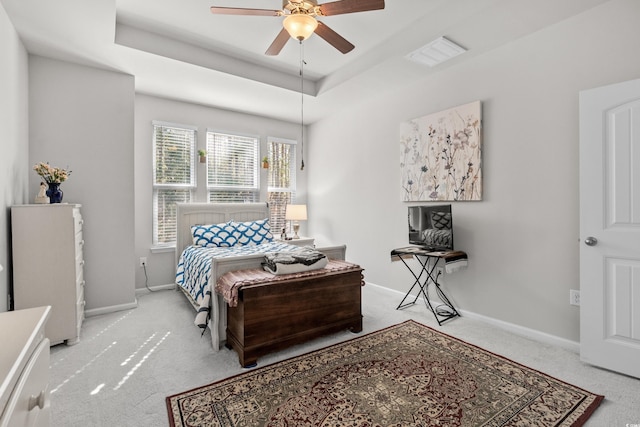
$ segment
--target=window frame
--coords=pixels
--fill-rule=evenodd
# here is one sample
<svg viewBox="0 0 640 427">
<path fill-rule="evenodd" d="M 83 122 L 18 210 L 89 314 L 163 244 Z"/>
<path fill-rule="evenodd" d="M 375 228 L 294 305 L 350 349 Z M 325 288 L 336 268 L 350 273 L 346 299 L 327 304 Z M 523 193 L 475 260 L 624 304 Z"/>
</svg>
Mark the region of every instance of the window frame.
<svg viewBox="0 0 640 427">
<path fill-rule="evenodd" d="M 163 219 L 177 223 L 175 210 L 166 209 L 174 202 L 204 202 L 209 203 L 240 202 L 258 202 L 264 200 L 271 202 L 270 195 L 274 193 L 286 193 L 290 196 L 288 200 L 280 198 L 278 206 L 282 205 L 281 225 L 277 226 L 272 222 L 273 235 L 279 235 L 279 227 L 288 227 L 284 217 L 285 205 L 296 201 L 297 181 L 297 172 L 296 163 L 298 155 L 298 140 L 269 136 L 265 137 L 253 134 L 226 131 L 215 128 L 207 128 L 203 135 L 198 130 L 198 126 L 159 120 L 151 120 L 152 186 L 152 240 L 151 251 L 159 252 L 176 248 L 175 236 L 166 230 L 171 227 Z M 211 185 L 209 181 L 210 166 L 215 154 L 210 148 L 209 138 L 215 138 L 215 134 L 249 141 L 251 145 L 250 151 L 251 163 L 249 171 L 243 171 L 250 177 L 248 186 Z M 158 182 L 158 167 L 161 158 L 171 158 L 170 154 L 158 157 L 158 127 L 174 128 L 188 133 L 176 139 L 176 146 L 189 151 L 189 169 L 180 169 L 186 160 L 185 156 L 177 158 L 171 166 L 177 167 L 177 174 L 172 175 L 170 167 L 164 178 L 170 180 L 174 177 L 184 178 L 184 182 Z M 283 187 L 269 186 L 270 174 L 275 166 L 272 144 L 287 144 L 291 146 L 288 185 Z M 212 201 L 210 195 L 216 191 L 241 193 L 240 198 L 223 198 Z M 175 200 L 164 201 L 163 206 L 159 206 L 163 190 L 171 190 L 184 191 L 184 198 L 179 194 L 170 194 Z M 198 152 L 199 148 L 206 148 L 207 160 L 204 168 L 198 163 Z M 261 161 L 265 153 L 269 159 L 271 167 L 265 172 L 261 167 Z M 232 171 L 229 175 L 233 179 L 236 173 Z M 189 141 L 188 145 L 179 145 L 184 141 Z M 168 144 L 172 144 L 172 140 L 164 140 Z M 272 217 L 278 210 L 272 209 Z M 174 237 L 173 241 L 167 241 L 168 237 Z M 161 214 L 167 215 L 160 219 Z"/>
<path fill-rule="evenodd" d="M 194 194 L 197 188 L 197 173 L 196 160 L 198 133 L 197 126 L 176 123 L 156 120 L 152 120 L 152 124 L 152 211 L 152 248 L 163 248 L 175 246 L 175 240 L 169 241 L 162 239 L 159 233 L 160 224 L 158 198 L 162 190 L 181 190 L 189 192 L 186 202 L 193 202 Z M 192 136 L 189 149 L 189 183 L 158 183 L 157 170 L 158 166 L 157 145 L 157 127 L 172 128 L 192 132 Z M 177 223 L 177 217 L 174 221 Z"/>
<path fill-rule="evenodd" d="M 231 132 L 208 128 L 205 134 L 205 147 L 207 154 L 207 161 L 205 175 L 206 184 L 205 189 L 207 202 L 212 203 L 239 202 L 256 202 L 260 200 L 261 193 L 260 160 L 261 137 L 257 135 L 247 134 L 236 132 Z M 244 139 L 252 145 L 252 165 L 251 172 L 253 185 L 212 185 L 210 182 L 210 170 L 216 160 L 215 152 L 210 145 L 210 135 L 212 135 L 212 144 L 215 143 L 215 135 L 220 135 L 232 138 Z M 230 198 L 224 197 L 217 199 L 214 196 L 215 192 L 220 195 L 225 193 L 232 195 Z"/>
<path fill-rule="evenodd" d="M 267 150 L 269 162 L 269 168 L 267 182 L 267 200 L 270 204 L 270 222 L 274 235 L 279 235 L 282 228 L 286 230 L 289 228 L 286 220 L 284 220 L 286 204 L 296 202 L 297 182 L 296 166 L 297 164 L 297 153 L 298 141 L 285 138 L 272 137 L 270 135 L 267 139 Z M 289 183 L 288 187 L 278 187 L 270 185 L 271 177 L 273 170 L 277 163 L 273 158 L 273 154 L 272 144 L 283 144 L 290 145 L 291 158 L 289 160 Z M 278 194 L 280 193 L 289 194 L 288 199 L 283 206 L 273 206 L 273 201 L 272 194 Z"/>
</svg>

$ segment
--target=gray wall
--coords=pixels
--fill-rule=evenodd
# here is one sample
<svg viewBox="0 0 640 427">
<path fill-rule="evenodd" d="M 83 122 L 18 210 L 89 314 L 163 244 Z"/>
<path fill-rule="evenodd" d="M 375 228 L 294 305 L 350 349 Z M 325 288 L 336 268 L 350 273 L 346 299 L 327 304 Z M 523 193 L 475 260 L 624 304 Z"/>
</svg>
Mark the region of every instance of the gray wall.
<svg viewBox="0 0 640 427">
<path fill-rule="evenodd" d="M 483 102 L 484 152 L 484 201 L 454 204 L 456 246 L 470 253 L 470 268 L 446 277 L 446 287 L 457 305 L 468 311 L 577 342 L 579 334 L 579 309 L 568 305 L 568 289 L 579 289 L 578 226 L 578 91 L 640 77 L 640 58 L 635 54 L 640 36 L 640 3 L 635 0 L 612 0 L 604 5 L 432 76 L 403 90 L 336 107 L 334 115 L 310 127 L 304 176 L 308 176 L 309 232 L 320 243 L 347 243 L 349 259 L 363 264 L 367 281 L 404 292 L 411 280 L 401 264 L 389 261 L 389 250 L 406 244 L 406 203 L 400 202 L 399 125 L 402 121 L 475 100 Z M 8 206 L 31 201 L 37 191 L 38 179 L 30 166 L 40 160 L 72 168 L 73 176 L 63 186 L 66 201 L 81 203 L 86 222 L 87 302 L 88 310 L 134 305 L 134 288 L 144 286 L 144 278 L 136 264 L 138 256 L 148 256 L 152 285 L 172 282 L 173 254 L 151 254 L 150 120 L 158 119 L 242 132 L 263 134 L 297 139 L 297 125 L 143 96 L 134 97 L 134 77 L 38 57 L 28 57 L 4 11 L 0 6 L 0 49 L 8 60 L 0 62 L 0 122 L 6 137 L 0 140 L 0 196 L 4 208 L 0 213 L 0 263 L 6 267 L 0 274 L 0 290 L 5 294 L 9 279 Z"/>
<path fill-rule="evenodd" d="M 484 145 L 483 150 L 484 201 L 453 203 L 455 246 L 469 254 L 469 269 L 445 276 L 446 288 L 457 305 L 464 310 L 573 341 L 579 341 L 579 308 L 569 305 L 569 289 L 579 289 L 579 236 L 578 91 L 640 77 L 640 56 L 636 55 L 640 34 L 640 1 L 616 0 L 424 79 L 419 84 L 345 108 L 310 128 L 309 196 L 310 234 L 322 241 L 348 244 L 348 258 L 363 265 L 366 281 L 405 292 L 413 280 L 400 262 L 390 262 L 389 251 L 394 248 L 407 245 L 407 203 L 401 203 L 399 125 L 403 121 L 476 100 L 482 100 Z"/>
<path fill-rule="evenodd" d="M 70 178 L 60 186 L 64 192 L 64 202 L 81 204 L 84 223 L 85 295 L 87 312 L 96 314 L 107 308 L 115 309 L 135 306 L 134 278 L 135 274 L 134 237 L 134 78 L 128 75 L 30 55 L 29 60 L 29 165 L 43 161 L 59 167 L 69 167 L 72 171 Z M 37 192 L 40 180 L 34 171 L 29 176 L 29 203 Z"/>
<path fill-rule="evenodd" d="M 157 250 L 152 248 L 152 121 L 157 120 L 186 125 L 197 126 L 197 144 L 199 149 L 206 149 L 206 130 L 211 129 L 225 132 L 259 136 L 261 141 L 261 159 L 267 152 L 267 137 L 275 137 L 293 140 L 299 140 L 300 125 L 261 117 L 139 94 L 135 102 L 135 165 L 136 257 L 147 257 L 148 286 L 160 286 L 175 283 L 175 250 Z M 306 200 L 306 171 L 301 171 L 297 168 L 297 202 L 303 204 Z M 267 170 L 260 169 L 261 200 L 265 202 L 267 195 Z M 136 288 L 144 288 L 146 279 L 143 270 L 137 266 L 136 281 Z M 197 182 L 206 182 L 206 165 L 197 163 Z M 203 185 L 197 196 L 197 201 L 207 201 Z M 299 165 L 301 147 L 298 143 L 297 161 Z"/>
<path fill-rule="evenodd" d="M 27 197 L 28 171 L 28 58 L 27 53 L 3 8 L 0 5 L 0 52 L 2 56 L 0 63 L 0 127 L 2 134 L 0 141 L 0 263 L 5 268 L 0 273 L 0 312 L 8 310 L 6 296 L 9 292 L 11 251 L 10 244 L 10 205 L 25 203 Z"/>
</svg>

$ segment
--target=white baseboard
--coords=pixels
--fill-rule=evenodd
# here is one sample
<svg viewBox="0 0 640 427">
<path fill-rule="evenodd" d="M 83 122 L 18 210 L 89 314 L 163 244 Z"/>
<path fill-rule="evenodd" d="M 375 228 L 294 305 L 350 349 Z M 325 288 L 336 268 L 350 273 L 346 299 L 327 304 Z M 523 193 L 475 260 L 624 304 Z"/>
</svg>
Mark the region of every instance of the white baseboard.
<svg viewBox="0 0 640 427">
<path fill-rule="evenodd" d="M 137 299 L 131 303 L 112 306 L 96 308 L 96 309 L 85 310 L 85 317 L 89 317 L 96 316 L 109 313 L 137 308 Z M 168 290 L 175 289 L 175 284 L 169 284 L 165 285 L 152 286 L 148 288 L 136 288 L 135 293 L 136 297 L 146 294 L 152 291 L 163 290 Z"/>
<path fill-rule="evenodd" d="M 460 312 L 462 316 L 483 322 L 513 333 L 522 336 L 544 343 L 560 347 L 576 353 L 580 352 L 580 346 L 579 342 L 569 340 L 539 331 L 479 314 L 469 311 L 455 308 Z M 399 295 L 404 296 L 403 292 L 368 282 L 366 282 L 366 286 L 374 286 Z M 438 299 L 432 299 L 436 303 L 441 303 Z"/>
<path fill-rule="evenodd" d="M 459 309 L 457 310 L 465 317 L 483 322 L 513 333 L 522 336 L 544 343 L 557 346 L 574 352 L 579 353 L 580 347 L 579 343 L 529 328 L 518 325 L 465 310 Z M 135 308 L 137 307 L 137 300 L 131 303 L 99 308 L 85 311 L 85 316 L 88 317 Z M 153 291 L 175 289 L 175 284 L 156 285 L 148 288 L 136 288 L 135 292 L 137 296 L 143 295 Z M 366 286 L 373 286 L 398 295 L 405 296 L 403 292 L 368 282 L 366 282 Z M 440 304 L 441 302 L 433 298 L 433 302 Z"/>
<path fill-rule="evenodd" d="M 580 352 L 580 343 L 529 328 L 507 322 L 464 310 L 459 311 L 466 317 L 478 320 L 490 324 L 518 335 L 526 337 L 535 340 L 539 342 L 548 344 L 563 348 L 576 353 Z"/>
<path fill-rule="evenodd" d="M 176 289 L 176 285 L 174 284 L 167 284 L 165 285 L 161 285 L 151 286 L 148 288 L 136 288 L 135 292 L 137 296 L 147 294 L 150 292 L 154 291 L 165 290 L 171 290 Z"/>
<path fill-rule="evenodd" d="M 109 313 L 137 308 L 137 300 L 130 303 L 98 308 L 85 310 L 85 317 L 89 317 L 96 316 Z"/>
</svg>

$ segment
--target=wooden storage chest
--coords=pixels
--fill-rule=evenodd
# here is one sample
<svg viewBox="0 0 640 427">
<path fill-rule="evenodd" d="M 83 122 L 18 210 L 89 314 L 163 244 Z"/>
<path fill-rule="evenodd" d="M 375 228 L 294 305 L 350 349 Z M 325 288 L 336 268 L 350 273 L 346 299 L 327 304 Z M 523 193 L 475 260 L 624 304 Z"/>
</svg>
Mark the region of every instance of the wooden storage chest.
<svg viewBox="0 0 640 427">
<path fill-rule="evenodd" d="M 243 367 L 253 366 L 259 357 L 324 335 L 349 329 L 353 332 L 362 332 L 361 295 L 361 288 L 363 284 L 362 269 L 331 272 L 320 275 L 243 286 L 238 292 L 238 303 L 236 307 L 227 307 L 227 336 L 226 347 L 235 349 L 238 354 L 240 363 Z"/>
</svg>

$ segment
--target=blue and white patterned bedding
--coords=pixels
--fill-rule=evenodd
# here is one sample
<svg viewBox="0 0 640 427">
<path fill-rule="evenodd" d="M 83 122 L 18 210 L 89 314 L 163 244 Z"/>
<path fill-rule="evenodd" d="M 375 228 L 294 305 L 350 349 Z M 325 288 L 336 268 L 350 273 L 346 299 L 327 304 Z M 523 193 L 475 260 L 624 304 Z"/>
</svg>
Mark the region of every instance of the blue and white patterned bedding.
<svg viewBox="0 0 640 427">
<path fill-rule="evenodd" d="M 204 303 L 208 306 L 208 301 L 205 301 L 205 297 L 210 289 L 209 282 L 211 277 L 212 259 L 251 255 L 265 253 L 295 251 L 300 249 L 300 247 L 281 242 L 273 241 L 256 245 L 225 247 L 211 247 L 189 246 L 185 249 L 180 257 L 177 269 L 175 283 L 185 289 L 200 308 Z"/>
</svg>

